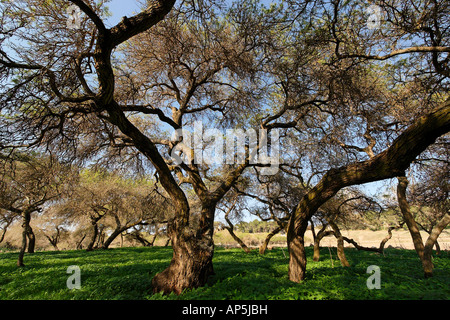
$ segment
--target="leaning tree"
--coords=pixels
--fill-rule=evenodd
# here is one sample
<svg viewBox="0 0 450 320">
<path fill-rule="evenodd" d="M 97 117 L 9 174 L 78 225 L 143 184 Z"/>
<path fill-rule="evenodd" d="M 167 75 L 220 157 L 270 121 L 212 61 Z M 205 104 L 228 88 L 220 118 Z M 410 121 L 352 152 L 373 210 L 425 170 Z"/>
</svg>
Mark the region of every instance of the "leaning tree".
<svg viewBox="0 0 450 320">
<path fill-rule="evenodd" d="M 305 278 L 306 258 L 304 244 L 304 236 L 309 220 L 321 206 L 343 188 L 375 181 L 404 176 L 405 171 L 416 158 L 438 139 L 450 130 L 450 100 L 448 96 L 448 61 L 450 52 L 448 23 L 449 7 L 436 1 L 416 3 L 412 1 L 380 1 L 376 26 L 368 24 L 368 15 L 363 14 L 366 8 L 362 3 L 334 0 L 313 2 L 291 1 L 294 15 L 305 34 L 312 34 L 297 45 L 313 45 L 323 47 L 322 66 L 317 74 L 328 97 L 328 104 L 319 111 L 332 115 L 322 128 L 323 141 L 334 141 L 331 147 L 321 153 L 326 155 L 339 148 L 350 155 L 345 163 L 333 163 L 333 157 L 327 156 L 324 171 L 313 188 L 299 201 L 291 218 L 288 229 L 288 243 L 290 255 L 289 278 L 297 283 Z"/>
<path fill-rule="evenodd" d="M 59 196 L 66 191 L 68 186 L 73 180 L 73 172 L 70 166 L 60 164 L 55 158 L 35 155 L 31 156 L 21 154 L 13 153 L 5 160 L 0 160 L 1 169 L 0 174 L 1 178 L 0 189 L 0 208 L 16 215 L 22 219 L 22 240 L 17 265 L 23 268 L 24 264 L 24 256 L 26 249 L 30 253 L 34 253 L 35 241 L 35 235 L 31 226 L 32 215 L 43 210 L 44 205 L 52 201 L 56 201 Z"/>
<path fill-rule="evenodd" d="M 249 165 L 254 154 L 249 152 L 237 161 L 220 165 L 208 162 L 191 161 L 192 149 L 187 143 L 164 134 L 168 131 L 182 130 L 197 120 L 221 117 L 216 123 L 219 129 L 231 124 L 245 129 L 257 126 L 265 79 L 257 73 L 264 72 L 265 51 L 261 47 L 269 37 L 274 37 L 263 24 L 270 22 L 254 3 L 237 4 L 225 13 L 214 1 L 193 1 L 175 6 L 175 1 L 149 0 L 141 13 L 131 17 L 124 17 L 121 22 L 109 29 L 104 22 L 104 1 L 62 0 L 46 1 L 23 0 L 3 2 L 1 6 L 2 23 L 0 61 L 1 80 L 6 84 L 2 89 L 0 148 L 46 148 L 58 153 L 62 159 L 69 160 L 80 158 L 98 160 L 111 155 L 149 161 L 154 169 L 159 183 L 169 195 L 176 212 L 167 232 L 173 244 L 173 258 L 168 268 L 154 277 L 152 281 L 154 291 L 181 293 L 184 289 L 203 285 L 212 272 L 213 242 L 213 224 L 216 205 Z M 193 224 L 187 192 L 193 190 L 201 205 L 199 223 Z M 65 8 L 71 4 L 79 8 L 82 14 L 78 27 L 70 28 Z M 98 208 L 92 225 L 106 213 L 102 208 Z M 191 160 L 175 164 L 173 156 L 179 155 Z"/>
</svg>

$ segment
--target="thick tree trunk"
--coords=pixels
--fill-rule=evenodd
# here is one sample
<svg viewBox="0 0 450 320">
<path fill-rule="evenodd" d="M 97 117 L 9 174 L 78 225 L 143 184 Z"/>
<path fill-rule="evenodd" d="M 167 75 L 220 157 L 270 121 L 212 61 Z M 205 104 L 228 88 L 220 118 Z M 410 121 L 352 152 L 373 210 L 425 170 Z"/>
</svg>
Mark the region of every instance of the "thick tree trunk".
<svg viewBox="0 0 450 320">
<path fill-rule="evenodd" d="M 160 273 L 156 274 L 152 281 L 153 292 L 163 292 L 167 294 L 173 292 L 180 295 L 186 289 L 201 287 L 207 282 L 208 278 L 213 272 L 212 260 L 214 251 L 213 234 L 214 229 L 213 227 L 215 208 L 215 203 L 204 203 L 202 209 L 200 222 L 197 230 L 181 225 L 179 225 L 179 221 L 175 221 L 169 226 L 168 231 L 169 236 L 172 241 L 173 255 L 169 267 Z"/>
<path fill-rule="evenodd" d="M 450 99 L 434 111 L 418 119 L 397 138 L 389 148 L 369 160 L 358 162 L 336 169 L 330 169 L 322 178 L 317 185 L 310 190 L 300 201 L 290 219 L 287 238 L 290 257 L 289 264 L 289 280 L 298 282 L 304 279 L 306 268 L 306 256 L 304 248 L 304 239 L 307 223 L 320 207 L 344 187 L 382 180 L 404 175 L 404 171 L 408 168 L 412 161 L 439 137 L 450 130 Z"/>
<path fill-rule="evenodd" d="M 98 229 L 97 223 L 96 221 L 92 221 L 92 235 L 89 243 L 86 249 L 86 251 L 92 251 L 94 248 L 95 243 L 98 235 L 99 230 Z"/>
<path fill-rule="evenodd" d="M 27 232 L 28 241 L 28 245 L 27 252 L 30 253 L 34 253 L 35 251 L 35 243 L 36 243 L 35 239 L 35 235 L 33 231 L 31 226 L 29 224 L 28 229 L 28 234 Z"/>
<path fill-rule="evenodd" d="M 306 253 L 304 245 L 304 237 L 298 236 L 288 240 L 288 247 L 290 259 L 289 260 L 289 266 L 288 275 L 290 280 L 294 282 L 300 282 L 305 279 L 306 273 L 306 266 L 307 262 Z"/>
<path fill-rule="evenodd" d="M 289 264 L 288 275 L 290 280 L 294 282 L 299 282 L 303 281 L 306 275 L 306 267 L 307 261 L 305 248 L 304 243 L 304 235 L 307 228 L 308 222 L 309 219 L 305 219 L 297 220 L 298 224 L 294 222 L 293 218 L 294 214 L 292 214 L 288 226 L 287 241 L 288 245 L 289 257 Z"/>
</svg>

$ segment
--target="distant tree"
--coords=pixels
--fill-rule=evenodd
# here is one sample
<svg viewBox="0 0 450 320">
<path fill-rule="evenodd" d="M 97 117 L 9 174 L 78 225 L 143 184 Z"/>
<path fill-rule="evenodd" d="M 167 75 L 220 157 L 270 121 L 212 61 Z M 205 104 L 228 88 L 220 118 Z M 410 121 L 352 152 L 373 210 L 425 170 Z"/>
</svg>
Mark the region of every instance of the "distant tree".
<svg viewBox="0 0 450 320">
<path fill-rule="evenodd" d="M 57 206 L 51 206 L 51 205 L 43 208 L 42 212 L 34 219 L 34 224 L 36 228 L 44 237 L 48 240 L 55 250 L 59 250 L 58 245 L 60 241 L 68 237 L 70 225 L 70 217 L 68 216 L 62 215 L 56 210 Z"/>
<path fill-rule="evenodd" d="M 2 243 L 5 238 L 6 233 L 8 229 L 19 216 L 16 212 L 8 211 L 10 210 L 5 210 L 0 208 L 0 228 L 1 232 L 0 239 L 0 243 Z"/>
<path fill-rule="evenodd" d="M 146 225 L 166 221 L 173 215 L 173 207 L 166 197 L 156 189 L 153 181 L 142 178 L 125 178 L 117 173 L 113 173 L 102 170 L 95 171 L 89 170 L 83 170 L 80 176 L 79 184 L 74 186 L 70 194 L 61 200 L 57 210 L 61 216 L 66 216 L 73 221 L 76 228 L 85 228 L 85 225 L 91 225 L 90 238 L 86 249 L 89 251 L 100 245 L 103 249 L 107 249 L 114 240 L 125 231 L 141 224 Z M 103 239 L 105 232 L 112 230 L 107 237 Z"/>
<path fill-rule="evenodd" d="M 437 2 L 416 4 L 413 0 L 379 2 L 384 17 L 378 29 L 369 30 L 363 13 L 366 3 L 333 0 L 327 3 L 320 1 L 311 3 L 300 1 L 290 1 L 294 19 L 298 22 L 298 36 L 296 44 L 300 53 L 303 48 L 313 48 L 320 52 L 314 79 L 298 76 L 299 81 L 291 92 L 310 92 L 322 86 L 319 97 L 328 102 L 318 107 L 316 121 L 307 121 L 307 128 L 321 138 L 315 143 L 308 142 L 313 135 L 305 137 L 318 161 L 323 167 L 322 173 L 315 180 L 315 184 L 297 204 L 289 223 L 287 239 L 290 253 L 289 278 L 297 283 L 305 278 L 306 258 L 304 243 L 304 234 L 310 220 L 324 204 L 345 187 L 402 176 L 414 160 L 439 138 L 443 139 L 450 128 L 448 85 L 449 30 L 445 28 L 449 7 Z M 304 97 L 299 96 L 294 106 L 303 106 Z M 333 156 L 343 149 L 348 159 Z M 289 120 L 286 113 L 277 118 L 278 122 Z M 298 108 L 297 114 L 305 115 L 305 108 Z M 305 60 L 301 54 L 298 58 L 298 64 Z M 382 55 L 375 54 L 377 49 L 381 49 Z M 288 70 L 299 70 L 292 65 Z"/>
<path fill-rule="evenodd" d="M 28 243 L 28 252 L 33 254 L 35 243 L 35 236 L 30 223 L 33 213 L 42 211 L 44 204 L 57 199 L 60 195 L 66 191 L 68 185 L 72 184 L 72 169 L 68 166 L 58 163 L 56 159 L 49 157 L 37 156 L 26 156 L 18 154 L 13 154 L 1 161 L 3 170 L 1 173 L 2 180 L 0 192 L 0 207 L 4 210 L 12 212 L 20 216 L 22 220 L 22 243 L 17 264 L 20 267 L 24 266 L 23 259 Z"/>
</svg>

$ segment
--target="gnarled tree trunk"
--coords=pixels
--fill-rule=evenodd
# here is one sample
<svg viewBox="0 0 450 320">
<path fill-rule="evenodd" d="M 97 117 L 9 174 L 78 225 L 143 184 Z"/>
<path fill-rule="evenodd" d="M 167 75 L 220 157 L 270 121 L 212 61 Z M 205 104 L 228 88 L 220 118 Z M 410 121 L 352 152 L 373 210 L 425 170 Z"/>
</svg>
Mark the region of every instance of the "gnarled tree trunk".
<svg viewBox="0 0 450 320">
<path fill-rule="evenodd" d="M 397 138 L 388 149 L 367 161 L 358 162 L 336 169 L 330 169 L 322 178 L 317 185 L 310 190 L 300 201 L 290 219 L 287 238 L 290 257 L 289 262 L 289 280 L 299 282 L 304 279 L 306 270 L 306 255 L 304 245 L 304 236 L 308 222 L 318 209 L 322 205 L 332 197 L 341 189 L 348 186 L 377 181 L 404 175 L 404 171 L 408 168 L 412 161 L 439 137 L 450 130 L 450 99 L 434 111 L 418 119 Z"/>
<path fill-rule="evenodd" d="M 450 222 L 450 214 L 446 213 L 442 219 L 438 222 L 432 230 L 424 245 L 421 235 L 416 222 L 410 210 L 410 207 L 406 197 L 406 190 L 408 183 L 406 176 L 398 177 L 398 182 L 397 193 L 399 205 L 404 219 L 407 225 L 411 235 L 415 249 L 422 263 L 425 278 L 432 277 L 433 273 L 432 252 L 432 248 L 437 243 L 437 239 L 440 234 Z"/>
<path fill-rule="evenodd" d="M 215 210 L 215 203 L 204 203 L 202 208 L 199 226 L 196 230 L 184 225 L 180 225 L 180 221 L 175 220 L 168 227 L 168 235 L 172 241 L 173 255 L 169 267 L 160 273 L 156 274 L 152 281 L 153 292 L 161 292 L 168 293 L 173 292 L 180 295 L 184 289 L 201 287 L 206 283 L 209 276 L 214 273 L 212 261 L 214 251 L 213 234 L 214 229 L 213 225 Z"/>
<path fill-rule="evenodd" d="M 34 253 L 35 251 L 35 245 L 36 241 L 35 239 L 35 235 L 31 226 L 29 224 L 28 226 L 28 233 L 27 231 L 28 245 L 27 252 L 30 253 Z"/>
</svg>

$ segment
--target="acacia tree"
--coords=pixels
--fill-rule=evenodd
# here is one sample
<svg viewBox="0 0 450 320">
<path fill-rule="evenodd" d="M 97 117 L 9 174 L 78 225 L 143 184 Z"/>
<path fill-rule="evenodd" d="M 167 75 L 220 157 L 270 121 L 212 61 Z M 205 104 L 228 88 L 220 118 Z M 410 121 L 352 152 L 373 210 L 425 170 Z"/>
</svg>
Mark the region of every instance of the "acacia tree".
<svg viewBox="0 0 450 320">
<path fill-rule="evenodd" d="M 76 32 L 65 29 L 66 20 L 59 10 L 66 1 L 51 1 L 42 6 L 31 0 L 15 2 L 3 11 L 4 25 L 2 59 L 3 80 L 11 81 L 4 99 L 5 111 L 12 115 L 18 106 L 24 107 L 11 119 L 6 119 L 2 138 L 4 146 L 15 147 L 36 146 L 58 141 L 59 150 L 69 154 L 92 153 L 101 149 L 95 141 L 109 141 L 101 146 L 122 151 L 124 147 L 137 152 L 152 163 L 160 183 L 169 195 L 176 210 L 176 217 L 167 229 L 175 252 L 168 268 L 155 276 L 152 282 L 155 291 L 180 293 L 184 289 L 203 285 L 212 270 L 213 243 L 212 238 L 215 207 L 249 164 L 250 155 L 241 163 L 215 168 L 216 172 L 192 162 L 174 166 L 169 156 L 177 145 L 186 156 L 192 153 L 182 142 L 163 139 L 148 126 L 156 115 L 159 120 L 157 131 L 168 125 L 173 129 L 180 129 L 200 113 L 202 117 L 211 116 L 210 111 L 226 114 L 233 106 L 258 108 L 258 95 L 262 88 L 255 85 L 259 79 L 255 75 L 265 56 L 258 49 L 263 38 L 262 14 L 252 16 L 248 11 L 258 12 L 254 4 L 246 4 L 228 12 L 228 23 L 207 6 L 201 6 L 200 18 L 196 17 L 197 3 L 192 3 L 194 10 L 184 13 L 182 4 L 171 16 L 165 17 L 173 9 L 175 1 L 149 1 L 146 8 L 138 15 L 124 19 L 114 27 L 107 29 L 102 20 L 101 2 L 70 0 L 86 15 Z M 195 228 L 190 222 L 190 206 L 181 184 L 189 184 L 201 203 L 200 222 Z M 113 51 L 130 39 L 123 52 L 126 61 L 140 60 L 139 68 L 124 67 L 119 56 L 114 60 Z M 6 44 L 11 36 L 30 41 L 33 47 L 21 45 L 20 50 Z M 6 134 L 19 127 L 25 129 L 26 135 L 10 137 Z M 234 112 L 221 124 L 244 119 Z M 200 19 L 205 13 L 209 19 Z M 169 148 L 160 148 L 159 143 Z M 38 52 L 48 53 L 42 56 Z M 157 25 L 164 18 L 168 19 Z"/>
<path fill-rule="evenodd" d="M 56 199 L 59 195 L 65 191 L 65 187 L 71 183 L 71 171 L 70 167 L 59 164 L 56 160 L 48 157 L 14 155 L 9 159 L 2 162 L 2 180 L 0 192 L 0 207 L 4 210 L 11 212 L 20 216 L 22 220 L 22 242 L 17 263 L 19 267 L 24 267 L 23 258 L 28 245 L 28 253 L 34 253 L 35 236 L 32 228 L 30 224 L 32 214 L 38 212 L 42 211 L 44 204 Z"/>
<path fill-rule="evenodd" d="M 302 144 L 294 146 L 306 152 L 313 150 L 308 160 L 321 163 L 325 173 L 296 206 L 289 222 L 290 280 L 303 280 L 306 263 L 303 239 L 308 222 L 320 206 L 344 187 L 401 175 L 414 158 L 449 129 L 449 102 L 445 93 L 446 82 L 435 77 L 447 77 L 446 61 L 448 30 L 443 29 L 447 8 L 435 2 L 431 8 L 413 5 L 407 0 L 400 9 L 386 1 L 382 2 L 394 31 L 388 34 L 380 31 L 374 39 L 365 31 L 364 8 L 358 2 L 324 1 L 290 1 L 289 10 L 273 5 L 270 10 L 259 11 L 254 2 L 244 2 L 228 12 L 225 19 L 206 6 L 210 3 L 203 0 L 199 10 L 196 2 L 189 2 L 191 11 L 183 12 L 185 6 L 174 7 L 175 1 L 149 1 L 141 13 L 124 19 L 114 27 L 107 28 L 102 19 L 102 2 L 75 0 L 46 1 L 20 0 L 2 4 L 1 60 L 0 66 L 2 86 L 0 144 L 2 148 L 46 147 L 69 159 L 84 154 L 100 156 L 105 149 L 138 154 L 152 163 L 161 184 L 170 197 L 176 210 L 175 218 L 168 228 L 174 251 L 170 266 L 152 280 L 154 290 L 180 293 L 184 289 L 203 285 L 212 270 L 213 245 L 212 236 L 215 207 L 249 165 L 249 157 L 241 164 L 210 168 L 194 162 L 175 164 L 168 156 L 174 148 L 189 156 L 192 152 L 182 141 L 161 139 L 164 128 L 181 129 L 197 117 L 208 117 L 214 112 L 222 113 L 221 123 L 240 123 L 244 127 L 259 124 L 263 129 L 295 128 Z M 67 17 L 61 9 L 70 3 L 79 7 L 84 16 L 79 31 L 66 28 Z M 125 62 L 112 53 L 122 48 L 129 61 L 145 61 L 151 82 L 140 78 L 141 69 L 124 67 Z M 194 225 L 185 188 L 191 188 L 201 203 L 200 223 Z M 419 52 L 409 64 L 383 68 L 375 62 Z M 398 49 L 410 35 L 419 35 L 425 45 Z M 402 90 L 395 72 L 406 72 L 409 86 Z M 151 44 L 143 53 L 133 39 L 140 35 L 139 42 Z M 152 131 L 148 120 L 158 117 L 158 132 Z M 380 56 L 372 54 L 376 48 L 396 50 Z M 346 149 L 345 163 L 332 154 Z M 259 108 L 259 116 L 241 112 Z M 420 75 L 413 74 L 413 66 L 422 66 Z M 130 50 L 119 46 L 130 40 Z M 431 73 L 423 70 L 432 66 Z"/>
<path fill-rule="evenodd" d="M 324 79 L 330 93 L 328 106 L 340 107 L 339 114 L 333 114 L 333 120 L 346 113 L 342 107 L 364 114 L 365 130 L 349 131 L 344 136 L 346 140 L 335 141 L 334 146 L 352 150 L 352 158 L 343 167 L 331 163 L 331 169 L 327 169 L 315 186 L 303 197 L 296 207 L 288 227 L 288 242 L 290 255 L 289 278 L 299 283 L 305 276 L 306 259 L 304 247 L 304 235 L 308 222 L 321 206 L 344 187 L 401 176 L 414 159 L 450 129 L 450 104 L 447 87 L 448 70 L 446 64 L 450 50 L 448 46 L 448 30 L 444 29 L 448 15 L 448 8 L 434 1 L 428 8 L 423 2 L 419 7 L 408 1 L 402 1 L 401 7 L 389 1 L 379 2 L 387 15 L 385 26 L 372 33 L 367 31 L 366 22 L 362 16 L 354 13 L 363 12 L 362 4 L 335 0 L 327 5 L 321 2 L 309 10 L 302 6 L 295 8 L 297 18 L 311 21 L 319 12 L 324 18 L 321 25 L 311 27 L 317 37 L 311 41 L 322 46 L 330 53 L 325 59 L 326 67 L 321 70 L 334 71 L 335 77 Z M 375 90 L 369 91 L 364 86 L 370 78 L 373 84 L 382 84 L 364 70 L 376 70 L 385 74 L 386 81 L 382 86 L 388 85 L 381 95 L 374 96 Z M 413 35 L 423 41 L 423 45 L 399 48 L 409 43 L 406 39 Z M 360 143 L 348 144 L 352 131 L 365 138 Z M 383 55 L 372 54 L 377 47 L 387 53 Z M 415 91 L 414 101 L 406 97 Z M 394 74 L 404 74 L 403 79 L 397 79 Z M 399 56 L 409 58 L 406 60 L 396 60 Z M 384 69 L 379 61 L 387 61 Z M 412 116 L 405 120 L 405 113 Z M 389 122 L 382 120 L 383 115 Z M 398 94 L 397 98 L 391 94 Z M 394 112 L 386 113 L 390 109 Z M 392 134 L 387 136 L 383 132 Z"/>
<path fill-rule="evenodd" d="M 18 216 L 16 212 L 12 212 L 8 210 L 0 209 L 0 227 L 1 231 L 0 242 L 1 244 L 5 238 L 6 233 L 8 229 L 18 217 Z"/>
<path fill-rule="evenodd" d="M 115 225 L 111 233 L 102 245 L 102 249 L 107 249 L 112 242 L 121 234 L 131 228 L 141 225 L 154 225 L 165 222 L 173 218 L 173 208 L 167 198 L 154 189 L 148 193 L 149 185 L 138 181 L 135 185 L 123 186 L 117 189 L 116 193 L 109 209 L 107 218 L 114 219 Z M 157 229 L 155 235 L 151 243 L 152 245 L 157 235 Z"/>
<path fill-rule="evenodd" d="M 355 188 L 346 188 L 340 192 L 321 207 L 315 216 L 316 219 L 319 219 L 322 225 L 314 240 L 314 251 L 313 260 L 318 261 L 320 257 L 320 242 L 324 236 L 334 235 L 337 240 L 337 253 L 342 265 L 347 267 L 349 264 L 345 257 L 344 246 L 344 241 L 353 245 L 356 249 L 361 250 L 382 253 L 386 244 L 392 237 L 392 230 L 398 229 L 402 227 L 404 223 L 390 222 L 388 226 L 388 235 L 380 241 L 379 247 L 366 247 L 359 244 L 355 240 L 342 235 L 340 230 L 344 227 L 361 225 L 373 227 L 377 224 L 370 220 L 376 219 L 380 219 L 385 212 L 384 208 L 376 201 L 359 190 Z M 370 218 L 368 211 L 373 213 Z M 331 230 L 326 229 L 331 226 Z"/>
<path fill-rule="evenodd" d="M 425 277 L 427 278 L 432 276 L 433 265 L 432 260 L 432 250 L 437 242 L 437 238 L 450 222 L 450 214 L 448 210 L 441 212 L 440 216 L 435 223 L 429 232 L 429 236 L 425 242 L 424 242 L 420 233 L 418 225 L 413 215 L 406 195 L 406 191 L 408 184 L 408 180 L 404 175 L 398 178 L 397 194 L 399 206 L 404 220 L 410 232 L 413 241 L 414 247 L 422 263 Z M 442 181 L 443 188 L 445 189 L 446 181 Z M 444 206 L 448 199 L 444 198 Z"/>
<path fill-rule="evenodd" d="M 442 150 L 438 150 L 444 156 L 439 159 L 419 159 L 419 170 L 418 182 L 411 184 L 409 195 L 411 206 L 415 207 L 417 211 L 415 218 L 417 225 L 426 232 L 431 235 L 435 227 L 448 215 L 449 209 L 449 167 L 448 154 L 444 144 Z M 435 244 L 436 253 L 440 254 L 440 247 L 437 238 Z"/>
<path fill-rule="evenodd" d="M 40 214 L 34 219 L 34 224 L 39 233 L 43 235 L 49 242 L 53 246 L 54 250 L 59 250 L 58 244 L 69 235 L 69 229 L 71 225 L 70 221 L 71 219 L 70 215 L 62 215 L 58 208 L 58 204 L 51 204 L 44 207 Z"/>
</svg>

